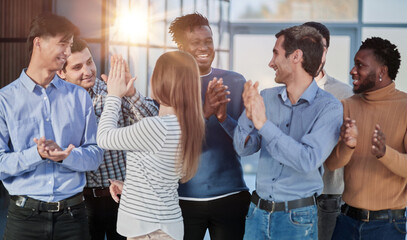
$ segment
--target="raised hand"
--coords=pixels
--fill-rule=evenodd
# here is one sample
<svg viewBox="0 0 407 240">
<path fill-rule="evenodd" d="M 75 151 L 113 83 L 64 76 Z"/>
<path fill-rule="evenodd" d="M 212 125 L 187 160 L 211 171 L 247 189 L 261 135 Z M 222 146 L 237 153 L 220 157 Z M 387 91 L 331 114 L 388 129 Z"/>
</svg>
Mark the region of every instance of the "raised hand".
<svg viewBox="0 0 407 240">
<path fill-rule="evenodd" d="M 355 148 L 357 144 L 357 140 L 358 132 L 356 125 L 356 121 L 351 119 L 347 117 L 344 121 L 341 127 L 341 130 L 340 135 L 341 139 L 347 146 L 351 148 Z"/>
<path fill-rule="evenodd" d="M 386 151 L 385 135 L 381 130 L 380 126 L 377 124 L 376 123 L 375 129 L 373 133 L 372 140 L 372 148 L 371 150 L 372 154 L 378 158 L 379 158 L 383 157 Z"/>
<path fill-rule="evenodd" d="M 226 104 L 231 100 L 225 96 L 230 95 L 230 91 L 226 91 L 228 87 L 222 84 L 224 83 L 222 78 L 219 79 L 215 78 L 209 82 L 205 95 L 205 99 L 203 109 L 204 117 L 208 120 L 210 116 L 215 114 L 219 121 L 224 121 L 226 117 Z"/>
<path fill-rule="evenodd" d="M 246 115 L 248 118 L 248 119 L 252 120 L 252 109 L 251 104 L 252 106 L 252 100 L 255 95 L 258 94 L 258 88 L 259 84 L 257 81 L 254 85 L 251 80 L 250 80 L 245 83 L 244 88 L 242 95 L 243 100 L 246 111 Z"/>
<path fill-rule="evenodd" d="M 126 76 L 130 73 L 126 74 L 126 64 L 124 60 L 123 60 L 121 56 L 113 55 L 111 58 L 111 65 L 108 79 L 104 80 L 107 81 L 107 86 L 108 94 L 120 97 L 124 96 L 130 92 L 132 92 L 132 88 L 134 91 L 134 84 L 135 78 L 130 78 L 127 82 L 126 80 Z"/>
<path fill-rule="evenodd" d="M 43 159 L 49 159 L 53 161 L 58 162 L 62 161 L 66 158 L 68 157 L 71 152 L 75 147 L 72 143 L 64 150 L 57 145 L 53 140 L 46 140 L 44 136 L 39 139 L 35 138 L 33 140 L 37 145 L 37 150 L 40 155 Z"/>
<path fill-rule="evenodd" d="M 255 93 L 254 91 L 250 101 L 251 102 L 250 106 L 251 110 L 252 121 L 256 129 L 260 130 L 263 126 L 267 120 L 266 113 L 266 111 L 263 97 L 256 91 Z"/>
<path fill-rule="evenodd" d="M 120 199 L 118 195 L 121 195 L 122 193 L 124 183 L 121 181 L 116 180 L 108 179 L 111 184 L 109 187 L 109 190 L 112 197 L 115 202 L 118 203 Z"/>
</svg>

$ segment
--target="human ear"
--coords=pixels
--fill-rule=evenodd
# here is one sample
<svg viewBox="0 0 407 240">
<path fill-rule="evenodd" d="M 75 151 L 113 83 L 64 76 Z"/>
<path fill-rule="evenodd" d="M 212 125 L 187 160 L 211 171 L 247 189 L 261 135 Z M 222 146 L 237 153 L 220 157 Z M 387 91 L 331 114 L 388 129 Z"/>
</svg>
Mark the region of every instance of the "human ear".
<svg viewBox="0 0 407 240">
<path fill-rule="evenodd" d="M 60 78 L 65 80 L 66 79 L 66 75 L 64 71 L 62 69 L 60 70 L 59 71 L 58 69 L 57 74 Z"/>
</svg>

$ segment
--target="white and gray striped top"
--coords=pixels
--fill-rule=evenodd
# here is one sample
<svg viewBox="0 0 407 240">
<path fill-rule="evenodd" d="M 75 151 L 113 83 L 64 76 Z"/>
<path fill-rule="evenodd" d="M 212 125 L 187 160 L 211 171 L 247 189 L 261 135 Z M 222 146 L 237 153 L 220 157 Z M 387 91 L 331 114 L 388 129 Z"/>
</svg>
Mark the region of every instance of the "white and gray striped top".
<svg viewBox="0 0 407 240">
<path fill-rule="evenodd" d="M 177 155 L 179 151 L 178 145 L 181 137 L 181 131 L 176 115 L 150 117 L 144 118 L 140 121 L 130 126 L 121 128 L 117 128 L 117 124 L 119 116 L 118 112 L 121 104 L 120 98 L 112 96 L 107 96 L 106 103 L 98 126 L 97 141 L 98 145 L 102 148 L 112 150 L 127 150 L 127 164 L 126 177 L 120 203 L 119 211 L 132 216 L 136 219 L 143 221 L 159 223 L 166 223 L 182 221 L 181 210 L 179 206 L 177 189 L 179 180 L 181 177 L 181 168 L 177 164 Z"/>
</svg>

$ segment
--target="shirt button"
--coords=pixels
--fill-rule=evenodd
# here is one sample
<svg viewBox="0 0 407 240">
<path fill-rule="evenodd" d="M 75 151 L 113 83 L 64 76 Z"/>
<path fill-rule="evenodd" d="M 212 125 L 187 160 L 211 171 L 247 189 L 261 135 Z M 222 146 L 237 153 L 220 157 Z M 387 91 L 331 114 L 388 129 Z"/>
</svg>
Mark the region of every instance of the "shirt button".
<svg viewBox="0 0 407 240">
<path fill-rule="evenodd" d="M 49 118 L 46 118 L 47 123 L 49 120 Z"/>
<path fill-rule="evenodd" d="M 50 181 L 47 183 L 51 184 L 53 182 Z"/>
<path fill-rule="evenodd" d="M 275 181 L 275 178 L 273 178 L 272 181 Z"/>
<path fill-rule="evenodd" d="M 44 97 L 44 100 L 47 100 L 47 97 Z"/>
<path fill-rule="evenodd" d="M 51 161 L 48 161 L 48 163 L 51 163 Z"/>
<path fill-rule="evenodd" d="M 289 127 L 289 124 L 287 122 L 286 127 Z"/>
</svg>

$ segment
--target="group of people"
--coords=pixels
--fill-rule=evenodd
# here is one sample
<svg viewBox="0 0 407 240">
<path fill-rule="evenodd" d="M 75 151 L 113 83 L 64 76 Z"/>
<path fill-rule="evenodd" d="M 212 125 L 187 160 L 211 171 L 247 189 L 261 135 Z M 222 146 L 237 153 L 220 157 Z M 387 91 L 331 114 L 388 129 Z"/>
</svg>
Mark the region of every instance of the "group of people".
<svg viewBox="0 0 407 240">
<path fill-rule="evenodd" d="M 0 90 L 0 179 L 11 196 L 4 239 L 110 239 L 203 239 L 207 230 L 213 239 L 406 239 L 407 178 L 407 94 L 396 89 L 394 83 L 400 64 L 400 54 L 395 45 L 384 39 L 375 37 L 364 40 L 354 59 L 355 64 L 350 73 L 353 79 L 353 95 L 351 87 L 329 76 L 324 69 L 330 39 L 329 30 L 321 23 L 309 22 L 281 30 L 277 35 L 270 67 L 276 71 L 275 81 L 283 85 L 259 92 L 258 82 L 246 81 L 241 74 L 211 67 L 215 53 L 211 29 L 208 20 L 198 13 L 178 17 L 171 24 L 169 30 L 179 50 L 165 53 L 157 60 L 151 79 L 151 98 L 143 96 L 134 86 L 134 80 L 124 59 L 116 55 L 111 56 L 109 74 L 97 79 L 97 70 L 87 43 L 78 37 L 79 30 L 66 18 L 49 13 L 40 15 L 32 21 L 28 38 L 30 62 L 19 78 Z M 240 158 L 259 151 L 260 155 L 255 190 L 251 195 L 244 181 Z"/>
</svg>

